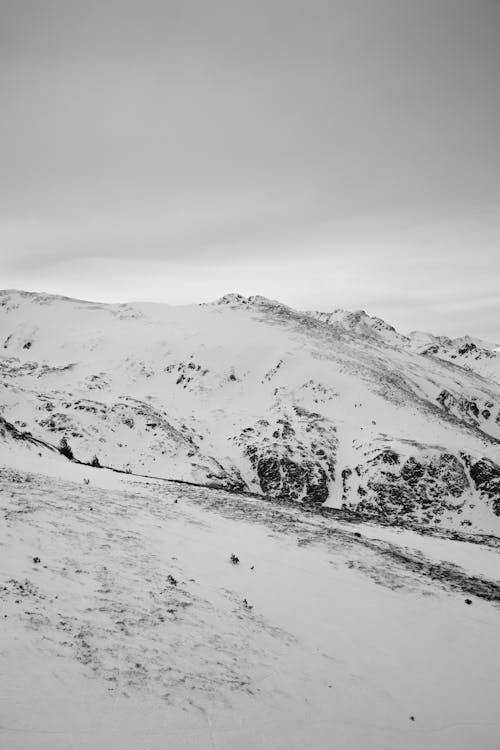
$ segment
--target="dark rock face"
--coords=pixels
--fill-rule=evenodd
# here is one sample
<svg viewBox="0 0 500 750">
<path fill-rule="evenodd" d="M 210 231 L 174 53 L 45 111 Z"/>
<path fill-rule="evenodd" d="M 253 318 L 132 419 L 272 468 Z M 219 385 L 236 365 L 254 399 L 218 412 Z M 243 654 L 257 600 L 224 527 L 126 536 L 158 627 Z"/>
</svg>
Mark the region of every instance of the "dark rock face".
<svg viewBox="0 0 500 750">
<path fill-rule="evenodd" d="M 30 444 L 37 447 L 43 447 L 55 452 L 57 452 L 57 448 L 52 445 L 34 437 L 31 432 L 27 431 L 19 430 L 16 426 L 9 422 L 4 418 L 0 416 L 0 439 L 13 440 Z"/>
<path fill-rule="evenodd" d="M 466 424 L 479 427 L 485 431 L 490 433 L 490 427 L 487 422 L 491 418 L 493 408 L 497 413 L 496 422 L 500 424 L 500 412 L 493 402 L 479 399 L 475 397 L 468 398 L 464 395 L 456 395 L 445 389 L 440 392 L 437 400 L 444 410 Z"/>
<path fill-rule="evenodd" d="M 410 455 L 403 464 L 395 452 L 386 450 L 381 452 L 364 464 L 356 466 L 356 473 L 362 478 L 357 491 L 360 501 L 356 509 L 374 515 L 397 516 L 406 516 L 429 521 L 442 514 L 446 509 L 458 506 L 452 499 L 465 501 L 470 484 L 464 467 L 460 460 L 452 454 L 443 452 L 424 452 L 416 457 Z"/>
<path fill-rule="evenodd" d="M 401 470 L 401 478 L 410 485 L 416 485 L 424 476 L 426 472 L 426 468 L 424 464 L 418 462 L 414 457 L 410 457 L 404 464 Z"/>
<path fill-rule="evenodd" d="M 489 499 L 493 500 L 492 506 L 495 514 L 500 516 L 500 467 L 488 458 L 482 458 L 477 461 L 470 464 L 469 473 L 476 489 Z"/>
<path fill-rule="evenodd" d="M 397 452 L 391 449 L 385 449 L 376 455 L 370 462 L 375 465 L 381 464 L 385 464 L 391 466 L 398 465 L 400 462 L 400 458 Z"/>
<path fill-rule="evenodd" d="M 437 400 L 446 411 L 455 415 L 461 418 L 465 421 L 471 424 L 478 424 L 479 410 L 476 402 L 463 396 L 458 397 L 446 390 L 442 390 L 437 398 Z"/>
<path fill-rule="evenodd" d="M 478 350 L 477 346 L 473 343 L 467 343 L 462 346 L 458 348 L 458 354 L 462 355 L 467 353 L 474 352 L 474 353 L 478 351 Z"/>
<path fill-rule="evenodd" d="M 349 479 L 352 474 L 352 470 L 348 467 L 346 467 L 341 471 L 342 483 L 342 501 L 345 503 L 348 498 L 349 486 Z"/>
<path fill-rule="evenodd" d="M 247 427 L 233 440 L 243 448 L 258 479 L 261 491 L 271 497 L 301 501 L 317 505 L 323 504 L 328 498 L 330 481 L 335 477 L 335 459 L 337 448 L 336 428 L 325 418 L 296 405 L 288 410 L 278 403 L 273 410 L 276 417 L 272 420 L 260 420 L 252 427 Z"/>
<path fill-rule="evenodd" d="M 309 503 L 320 505 L 328 499 L 328 477 L 324 469 L 313 462 L 296 463 L 286 456 L 280 457 L 275 454 L 268 457 L 262 457 L 257 462 L 256 469 L 262 491 L 266 494 L 291 499 L 299 499 L 303 497 Z"/>
</svg>

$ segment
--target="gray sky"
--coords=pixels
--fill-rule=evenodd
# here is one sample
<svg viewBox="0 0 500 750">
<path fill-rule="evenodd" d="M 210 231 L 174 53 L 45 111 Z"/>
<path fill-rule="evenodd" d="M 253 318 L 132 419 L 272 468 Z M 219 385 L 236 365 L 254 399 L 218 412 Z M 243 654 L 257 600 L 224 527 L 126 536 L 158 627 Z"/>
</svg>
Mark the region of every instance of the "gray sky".
<svg viewBox="0 0 500 750">
<path fill-rule="evenodd" d="M 467 332 L 500 341 L 500 0 L 458 0 L 179 0 L 0 0 L 0 286 L 41 290 L 110 301 L 144 299 L 180 303 L 213 299 L 228 291 L 263 294 L 302 308 L 363 308 L 406 330 L 421 328 L 452 334 Z"/>
</svg>

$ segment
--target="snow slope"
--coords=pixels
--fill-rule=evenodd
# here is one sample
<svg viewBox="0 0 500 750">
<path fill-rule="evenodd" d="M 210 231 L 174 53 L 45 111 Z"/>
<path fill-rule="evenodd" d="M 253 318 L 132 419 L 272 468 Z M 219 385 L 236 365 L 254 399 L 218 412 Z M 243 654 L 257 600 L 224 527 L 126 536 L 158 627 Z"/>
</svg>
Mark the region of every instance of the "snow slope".
<svg viewBox="0 0 500 750">
<path fill-rule="evenodd" d="M 135 478 L 43 456 L 37 458 L 37 473 L 6 467 L 0 468 L 0 499 L 3 522 L 0 528 L 0 615 L 2 622 L 2 648 L 0 652 L 0 746 L 6 750 L 158 750 L 166 748 L 192 750 L 305 750 L 445 750 L 497 750 L 500 730 L 497 701 L 500 678 L 498 639 L 500 588 L 499 550 L 494 540 L 479 545 L 364 524 L 342 524 L 305 512 L 306 506 L 277 506 L 263 499 L 157 481 L 139 484 Z M 11 460 L 22 464 L 22 446 L 11 452 Z"/>
<path fill-rule="evenodd" d="M 496 377 L 486 377 L 471 348 L 458 358 L 429 351 L 415 335 L 403 336 L 390 326 L 361 312 L 303 313 L 262 297 L 226 296 L 212 304 L 175 307 L 143 303 L 108 305 L 28 292 L 0 291 L 0 417 L 20 434 L 0 428 L 0 447 L 21 440 L 35 455 L 40 449 L 26 441 L 26 432 L 50 448 L 66 437 L 78 461 L 90 462 L 95 456 L 101 465 L 148 476 L 168 477 L 321 506 L 343 507 L 396 523 L 403 521 L 498 531 L 500 515 L 500 469 L 498 462 L 500 431 L 500 386 Z M 490 370 L 500 359 L 498 352 L 487 350 Z"/>
</svg>

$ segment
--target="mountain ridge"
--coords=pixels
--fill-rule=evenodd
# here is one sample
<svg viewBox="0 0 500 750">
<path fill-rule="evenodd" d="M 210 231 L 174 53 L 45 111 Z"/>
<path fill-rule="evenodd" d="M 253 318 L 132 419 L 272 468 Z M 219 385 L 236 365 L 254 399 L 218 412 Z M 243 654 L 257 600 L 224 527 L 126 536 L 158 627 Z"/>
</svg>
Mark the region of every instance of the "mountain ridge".
<svg viewBox="0 0 500 750">
<path fill-rule="evenodd" d="M 496 529 L 500 512 L 500 470 L 498 462 L 500 435 L 500 386 L 495 374 L 500 355 L 469 339 L 433 338 L 438 349 L 420 351 L 413 338 L 363 311 L 303 312 L 266 297 L 229 294 L 211 303 L 177 306 L 143 303 L 98 303 L 45 294 L 4 290 L 0 292 L 0 416 L 15 427 L 50 443 L 65 436 L 79 460 L 90 461 L 95 454 L 102 463 L 118 469 L 259 492 L 275 498 L 335 507 L 356 508 L 367 515 L 397 520 L 404 517 L 429 524 L 470 525 L 486 529 Z"/>
</svg>

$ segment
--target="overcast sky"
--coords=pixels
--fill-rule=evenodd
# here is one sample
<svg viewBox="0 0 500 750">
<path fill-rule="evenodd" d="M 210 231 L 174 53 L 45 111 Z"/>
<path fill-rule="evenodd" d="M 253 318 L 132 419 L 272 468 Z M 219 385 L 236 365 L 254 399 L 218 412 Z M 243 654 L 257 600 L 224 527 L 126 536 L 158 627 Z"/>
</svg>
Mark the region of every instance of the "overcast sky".
<svg viewBox="0 0 500 750">
<path fill-rule="evenodd" d="M 417 328 L 452 334 L 467 332 L 500 342 L 500 4 L 499 0 L 209 0 L 133 0 L 0 0 L 0 286 L 41 290 L 106 301 L 148 299 L 175 304 L 213 299 L 228 291 L 270 296 L 302 309 L 364 308 L 407 331 Z"/>
</svg>

